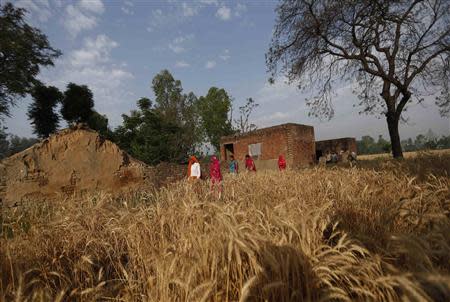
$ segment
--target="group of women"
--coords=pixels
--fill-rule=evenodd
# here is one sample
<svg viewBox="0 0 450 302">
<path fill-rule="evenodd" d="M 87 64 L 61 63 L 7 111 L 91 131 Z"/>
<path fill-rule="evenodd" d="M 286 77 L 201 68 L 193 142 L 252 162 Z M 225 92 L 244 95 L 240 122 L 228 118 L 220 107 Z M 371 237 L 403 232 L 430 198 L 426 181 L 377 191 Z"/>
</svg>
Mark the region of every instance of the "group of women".
<svg viewBox="0 0 450 302">
<path fill-rule="evenodd" d="M 209 172 L 210 188 L 216 198 L 220 198 L 222 191 L 222 182 L 223 178 L 222 176 L 220 162 L 218 158 L 214 154 L 210 159 Z M 201 170 L 199 161 L 195 156 L 191 156 L 188 163 L 188 169 L 187 173 L 188 179 L 193 181 L 198 180 L 202 178 Z M 256 166 L 254 161 L 252 157 L 247 154 L 244 161 L 245 165 L 245 170 L 251 172 L 256 172 Z M 239 173 L 239 165 L 237 160 L 231 154 L 229 165 L 229 171 L 231 174 L 235 174 Z M 286 170 L 286 161 L 284 156 L 280 154 L 278 161 L 278 167 L 280 171 Z"/>
</svg>

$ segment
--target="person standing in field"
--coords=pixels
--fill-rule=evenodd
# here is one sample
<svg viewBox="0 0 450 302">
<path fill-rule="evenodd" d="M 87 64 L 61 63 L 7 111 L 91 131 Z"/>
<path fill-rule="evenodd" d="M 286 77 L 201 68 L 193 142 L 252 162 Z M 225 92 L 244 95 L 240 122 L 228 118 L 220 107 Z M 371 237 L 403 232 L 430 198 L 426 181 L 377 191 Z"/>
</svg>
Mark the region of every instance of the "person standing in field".
<svg viewBox="0 0 450 302">
<path fill-rule="evenodd" d="M 195 156 L 191 156 L 188 163 L 188 179 L 191 180 L 195 180 L 200 179 L 201 175 L 201 168 L 198 160 Z"/>
<path fill-rule="evenodd" d="M 348 160 L 350 163 L 350 165 L 351 167 L 356 164 L 357 160 L 357 156 L 356 152 L 352 151 L 351 151 L 348 156 Z"/>
<path fill-rule="evenodd" d="M 220 163 L 216 156 L 214 154 L 211 158 L 210 167 L 210 188 L 214 195 L 216 199 L 220 199 L 221 198 L 222 190 L 222 176 L 220 167 Z"/>
<path fill-rule="evenodd" d="M 284 156 L 283 155 L 279 155 L 278 164 L 279 169 L 280 171 L 284 171 L 286 168 L 287 164 Z"/>
<path fill-rule="evenodd" d="M 238 162 L 235 160 L 234 155 L 231 155 L 230 158 L 231 160 L 229 166 L 229 172 L 232 174 L 237 174 L 238 172 Z"/>
<path fill-rule="evenodd" d="M 247 154 L 245 157 L 245 167 L 247 171 L 257 172 L 256 171 L 256 167 L 253 158 L 249 155 Z"/>
</svg>

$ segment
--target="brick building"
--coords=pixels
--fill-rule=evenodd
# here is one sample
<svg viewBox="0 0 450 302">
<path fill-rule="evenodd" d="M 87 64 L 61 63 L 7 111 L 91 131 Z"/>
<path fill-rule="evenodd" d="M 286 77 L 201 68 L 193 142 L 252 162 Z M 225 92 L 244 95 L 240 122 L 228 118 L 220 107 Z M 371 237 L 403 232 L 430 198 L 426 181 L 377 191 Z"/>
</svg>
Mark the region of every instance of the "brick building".
<svg viewBox="0 0 450 302">
<path fill-rule="evenodd" d="M 326 140 L 319 141 L 315 142 L 316 156 L 316 160 L 318 160 L 320 156 L 324 155 L 328 152 L 332 153 L 334 152 L 338 154 L 341 150 L 344 151 L 354 152 L 357 153 L 356 138 L 345 137 L 347 138 L 342 138 Z"/>
<path fill-rule="evenodd" d="M 277 161 L 280 154 L 285 156 L 288 166 L 293 167 L 301 167 L 314 164 L 315 160 L 315 149 L 314 128 L 311 126 L 290 123 L 280 125 L 256 130 L 246 134 L 222 137 L 220 151 L 222 160 L 226 161 L 230 160 L 230 155 L 234 155 L 235 159 L 240 160 L 242 170 L 243 166 L 243 161 L 246 154 L 251 154 L 254 158 L 257 169 L 277 169 Z"/>
</svg>

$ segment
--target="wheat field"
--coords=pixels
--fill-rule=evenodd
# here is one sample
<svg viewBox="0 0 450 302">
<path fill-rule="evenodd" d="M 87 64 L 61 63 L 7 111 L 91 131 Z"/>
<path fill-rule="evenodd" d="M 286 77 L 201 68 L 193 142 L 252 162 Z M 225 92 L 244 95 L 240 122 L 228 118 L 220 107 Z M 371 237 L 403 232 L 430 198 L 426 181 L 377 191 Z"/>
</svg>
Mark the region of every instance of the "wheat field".
<svg viewBox="0 0 450 302">
<path fill-rule="evenodd" d="M 417 157 L 418 156 L 426 155 L 433 156 L 446 155 L 450 154 L 450 149 L 438 149 L 436 150 L 429 150 L 415 151 L 403 152 L 404 157 L 408 159 Z M 374 154 L 358 155 L 358 160 L 362 160 L 383 159 L 387 159 L 392 158 L 392 154 L 390 153 L 383 153 L 379 154 Z"/>
<path fill-rule="evenodd" d="M 0 286 L 0 300 L 8 301 L 287 301 L 449 301 L 450 294 L 450 179 L 443 167 L 449 170 L 450 157 L 445 155 L 422 161 L 428 166 L 434 163 L 437 173 L 427 171 L 418 178 L 408 167 L 419 162 L 386 163 L 377 169 L 358 167 L 315 168 L 281 173 L 271 171 L 225 177 L 223 199 L 215 200 L 206 183 L 179 182 L 165 189 L 134 193 L 118 199 L 100 193 L 81 200 L 65 200 L 43 204 L 27 204 L 15 208 L 3 209 L 0 254 L 1 281 Z"/>
</svg>

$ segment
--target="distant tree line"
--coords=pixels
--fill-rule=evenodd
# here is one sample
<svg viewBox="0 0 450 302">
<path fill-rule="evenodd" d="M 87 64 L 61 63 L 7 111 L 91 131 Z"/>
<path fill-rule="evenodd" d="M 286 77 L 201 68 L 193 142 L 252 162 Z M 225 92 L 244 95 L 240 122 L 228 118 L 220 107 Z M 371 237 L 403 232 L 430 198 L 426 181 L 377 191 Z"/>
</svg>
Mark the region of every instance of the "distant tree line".
<svg viewBox="0 0 450 302">
<path fill-rule="evenodd" d="M 450 148 L 450 135 L 438 137 L 431 129 L 425 134 L 421 134 L 417 135 L 415 139 L 411 138 L 406 139 L 401 141 L 401 144 L 404 151 L 434 150 L 437 149 L 446 149 Z M 362 136 L 361 140 L 357 140 L 357 144 L 358 154 L 373 154 L 386 153 L 391 152 L 391 146 L 390 142 L 384 139 L 382 135 L 379 135 L 378 140 L 376 140 L 370 136 Z"/>
<path fill-rule="evenodd" d="M 14 154 L 22 151 L 28 148 L 40 140 L 34 138 L 30 138 L 20 137 L 16 135 L 7 134 L 4 128 L 0 128 L 0 160 L 6 157 L 10 156 Z"/>
</svg>

